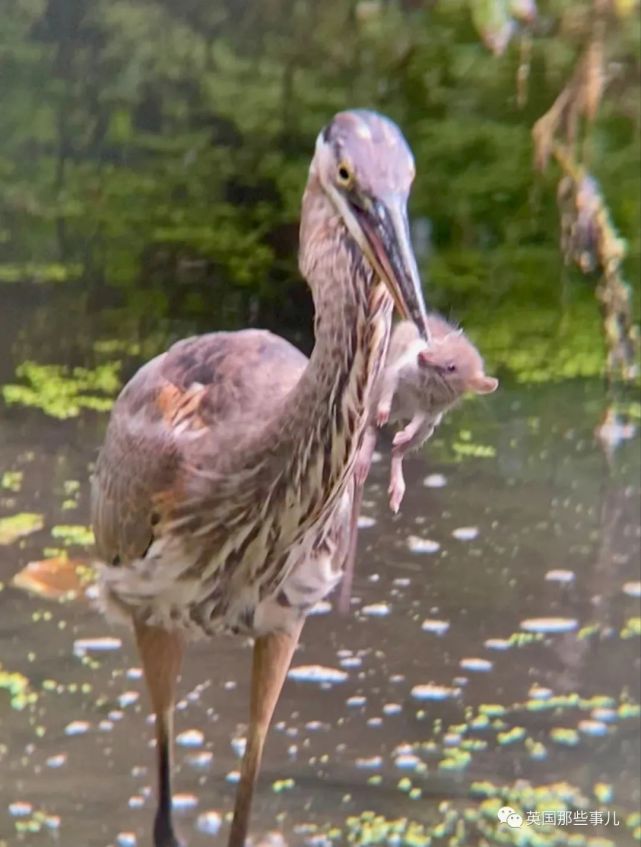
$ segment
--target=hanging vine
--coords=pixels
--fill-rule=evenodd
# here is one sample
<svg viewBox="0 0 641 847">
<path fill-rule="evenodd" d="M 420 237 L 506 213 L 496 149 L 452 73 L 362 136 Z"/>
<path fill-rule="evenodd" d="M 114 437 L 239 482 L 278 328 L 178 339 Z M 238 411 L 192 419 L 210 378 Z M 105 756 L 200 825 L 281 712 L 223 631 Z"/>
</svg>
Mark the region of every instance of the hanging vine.
<svg viewBox="0 0 641 847">
<path fill-rule="evenodd" d="M 604 334 L 607 351 L 606 371 L 608 380 L 634 381 L 639 375 L 639 332 L 633 321 L 631 288 L 624 278 L 622 267 L 626 245 L 614 226 L 608 206 L 597 181 L 588 169 L 587 158 L 589 132 L 598 112 L 607 83 L 605 43 L 608 28 L 620 25 L 620 13 L 610 0 L 594 0 L 587 43 L 573 74 L 550 108 L 535 124 L 532 131 L 535 147 L 535 165 L 544 171 L 553 157 L 561 171 L 557 197 L 561 219 L 561 247 L 567 264 L 573 263 L 585 274 L 597 274 L 596 295 L 602 309 Z"/>
</svg>

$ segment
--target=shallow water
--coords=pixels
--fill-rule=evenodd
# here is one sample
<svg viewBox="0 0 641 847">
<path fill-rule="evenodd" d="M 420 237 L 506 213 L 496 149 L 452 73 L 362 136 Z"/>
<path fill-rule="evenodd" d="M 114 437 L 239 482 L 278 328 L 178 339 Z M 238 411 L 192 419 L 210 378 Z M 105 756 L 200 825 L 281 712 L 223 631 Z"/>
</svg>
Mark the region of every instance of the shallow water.
<svg viewBox="0 0 641 847">
<path fill-rule="evenodd" d="M 504 385 L 498 394 L 453 413 L 423 454 L 407 462 L 408 492 L 398 518 L 386 509 L 386 446 L 366 490 L 363 526 L 350 615 L 322 607 L 308 621 L 271 732 L 254 812 L 253 833 L 280 831 L 289 845 L 345 843 L 351 830 L 358 843 L 423 844 L 466 844 L 562 844 L 582 835 L 586 844 L 632 845 L 639 801 L 639 596 L 639 444 L 624 442 L 610 463 L 593 437 L 604 399 L 598 383 L 575 382 L 534 388 Z M 62 843 L 67 847 L 148 844 L 152 810 L 151 727 L 136 654 L 128 631 L 108 627 L 87 601 L 53 602 L 9 585 L 16 571 L 65 544 L 55 526 L 87 524 L 87 473 L 104 431 L 105 416 L 88 412 L 66 423 L 14 406 L 0 416 L 0 470 L 23 472 L 22 482 L 0 492 L 1 516 L 30 511 L 44 515 L 44 528 L 0 548 L 2 671 L 22 675 L 0 690 L 0 845 Z M 248 694 L 249 649 L 236 640 L 193 645 L 185 668 L 175 726 L 183 741 L 176 751 L 177 820 L 189 847 L 224 843 L 227 825 L 223 819 L 218 835 L 202 832 L 231 810 Z M 485 796 L 493 793 L 497 809 L 507 799 L 522 811 L 562 808 L 616 811 L 621 825 L 536 827 L 517 830 L 498 824 Z M 102 645 L 117 649 L 73 651 L 77 639 L 120 638 Z M 391 838 L 382 820 L 402 819 L 405 840 Z M 72 555 L 88 553 L 67 530 Z"/>
<path fill-rule="evenodd" d="M 109 627 L 85 599 L 57 601 L 26 591 L 39 580 L 27 563 L 62 558 L 89 559 L 87 480 L 116 384 L 174 339 L 195 332 L 260 324 L 280 332 L 309 352 L 312 300 L 299 280 L 296 253 L 300 198 L 317 133 L 336 109 L 371 106 L 397 119 L 415 153 L 417 168 L 411 199 L 412 236 L 429 306 L 460 320 L 502 381 L 499 393 L 453 412 L 423 453 L 406 462 L 408 491 L 398 518 L 386 504 L 387 443 L 368 483 L 351 613 L 340 616 L 333 597 L 309 619 L 270 736 L 253 818 L 254 847 L 267 847 L 265 833 L 279 832 L 290 847 L 353 843 L 418 847 L 623 847 L 641 840 L 639 629 L 640 398 L 622 404 L 621 445 L 604 450 L 593 436 L 608 402 L 595 376 L 604 368 L 603 319 L 596 298 L 600 263 L 632 283 L 639 278 L 639 36 L 634 3 L 610 3 L 604 31 L 584 3 L 265 2 L 261 0 L 88 3 L 52 0 L 4 4 L 0 26 L 0 839 L 0 847 L 57 843 L 69 847 L 148 847 L 153 809 L 152 728 L 136 653 L 129 632 Z M 228 638 L 190 649 L 176 717 L 176 803 L 180 829 L 188 846 L 224 845 L 245 726 L 250 650 Z M 576 150 L 586 178 L 573 210 L 559 169 L 533 167 L 532 130 L 569 91 L 572 103 L 600 113 L 577 125 Z M 519 829 L 497 820 L 504 804 L 533 819 Z M 77 578 L 63 563 L 55 578 L 61 591 Z M 586 813 L 585 825 L 562 823 L 560 812 Z M 600 812 L 617 815 L 621 825 L 599 823 Z M 557 114 L 572 129 L 572 107 Z M 561 125 L 551 141 L 566 143 Z"/>
</svg>

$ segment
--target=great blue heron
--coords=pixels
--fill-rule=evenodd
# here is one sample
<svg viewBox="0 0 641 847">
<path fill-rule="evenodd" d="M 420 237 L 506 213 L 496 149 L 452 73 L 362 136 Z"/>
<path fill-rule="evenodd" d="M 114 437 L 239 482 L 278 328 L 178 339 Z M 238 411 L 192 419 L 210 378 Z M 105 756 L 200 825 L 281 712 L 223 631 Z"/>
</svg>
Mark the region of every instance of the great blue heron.
<svg viewBox="0 0 641 847">
<path fill-rule="evenodd" d="M 339 112 L 318 137 L 302 205 L 299 264 L 315 301 L 315 346 L 309 361 L 290 344 L 268 332 L 252 330 L 211 334 L 181 341 L 141 368 L 123 390 L 115 404 L 93 479 L 92 516 L 101 568 L 102 595 L 106 606 L 132 620 L 156 721 L 158 800 L 154 826 L 154 847 L 179 847 L 171 819 L 171 766 L 172 720 L 176 683 L 187 637 L 226 631 L 254 636 L 250 721 L 229 842 L 230 847 L 245 845 L 251 801 L 266 734 L 307 610 L 338 583 L 349 530 L 353 466 L 366 424 L 372 386 L 381 369 L 389 339 L 393 303 L 427 335 L 425 308 L 408 229 L 406 203 L 414 172 L 413 157 L 399 129 L 388 119 L 370 111 Z"/>
</svg>

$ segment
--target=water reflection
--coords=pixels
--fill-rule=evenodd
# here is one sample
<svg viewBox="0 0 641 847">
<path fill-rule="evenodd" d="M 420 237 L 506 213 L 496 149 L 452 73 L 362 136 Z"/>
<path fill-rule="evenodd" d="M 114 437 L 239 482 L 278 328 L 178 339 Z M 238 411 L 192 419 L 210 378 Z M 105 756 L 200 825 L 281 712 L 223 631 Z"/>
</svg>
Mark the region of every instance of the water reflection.
<svg viewBox="0 0 641 847">
<path fill-rule="evenodd" d="M 508 800 L 512 807 L 616 809 L 623 825 L 537 830 L 543 844 L 560 844 L 569 833 L 618 845 L 631 844 L 639 798 L 639 455 L 636 441 L 621 446 L 614 471 L 592 436 L 602 392 L 597 384 L 568 383 L 525 391 L 506 388 L 490 402 L 467 404 L 443 427 L 424 455 L 407 464 L 408 492 L 401 516 L 393 517 L 386 507 L 387 452 L 382 451 L 367 489 L 351 615 L 340 616 L 324 603 L 308 621 L 270 740 L 256 808 L 254 832 L 280 831 L 290 845 L 344 843 L 350 830 L 359 843 L 428 844 L 472 844 L 509 837 L 498 826 L 494 810 Z M 33 530 L 0 546 L 2 663 L 0 696 L 2 797 L 9 814 L 0 817 L 0 842 L 35 844 L 57 837 L 66 845 L 93 846 L 147 844 L 153 774 L 149 768 L 151 731 L 141 675 L 131 638 L 125 630 L 110 629 L 83 599 L 48 600 L 8 583 L 26 563 L 65 552 L 82 562 L 87 553 L 81 531 L 87 520 L 86 477 L 105 419 L 89 413 L 63 423 L 17 407 L 3 413 L 0 465 L 8 473 L 0 498 L 2 514 L 38 513 L 43 519 Z M 191 847 L 223 842 L 246 728 L 242 711 L 248 699 L 248 649 L 233 639 L 193 646 L 186 666 L 177 713 L 177 808 L 180 826 Z M 476 455 L 457 453 L 456 443 L 483 447 Z M 389 821 L 405 818 L 394 841 Z"/>
</svg>

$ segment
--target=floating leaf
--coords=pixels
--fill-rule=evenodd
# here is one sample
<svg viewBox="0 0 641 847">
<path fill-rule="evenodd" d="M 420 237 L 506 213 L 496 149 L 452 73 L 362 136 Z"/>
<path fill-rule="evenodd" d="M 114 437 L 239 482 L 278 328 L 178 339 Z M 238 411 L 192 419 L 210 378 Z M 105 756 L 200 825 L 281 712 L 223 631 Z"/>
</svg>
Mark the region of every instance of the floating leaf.
<svg viewBox="0 0 641 847">
<path fill-rule="evenodd" d="M 30 562 L 14 576 L 12 582 L 14 586 L 47 599 L 70 599 L 83 593 L 85 589 L 92 581 L 94 575 L 87 560 L 70 559 L 63 555 L 43 560 Z"/>
</svg>

